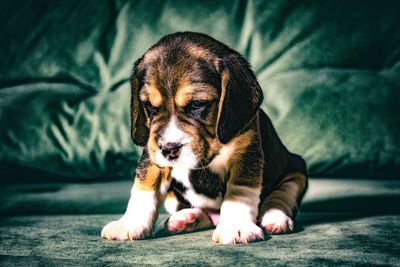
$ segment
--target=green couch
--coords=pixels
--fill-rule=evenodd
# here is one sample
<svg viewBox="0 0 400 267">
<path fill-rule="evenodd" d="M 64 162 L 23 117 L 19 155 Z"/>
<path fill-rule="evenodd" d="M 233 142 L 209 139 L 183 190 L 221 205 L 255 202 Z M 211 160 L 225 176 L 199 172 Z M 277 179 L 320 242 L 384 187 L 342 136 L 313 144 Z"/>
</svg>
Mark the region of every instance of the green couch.
<svg viewBox="0 0 400 267">
<path fill-rule="evenodd" d="M 400 2 L 396 0 L 364 1 L 360 0 L 192 1 L 70 1 L 0 1 L 0 180 L 0 265 L 10 266 L 145 265 L 225 265 L 238 264 L 261 265 L 400 265 L 400 176 Z M 171 236 L 162 229 L 166 215 L 163 211 L 156 226 L 155 238 L 141 241 L 113 242 L 100 239 L 101 227 L 125 211 L 134 172 L 141 149 L 134 146 L 130 139 L 129 105 L 130 91 L 128 80 L 133 62 L 165 34 L 186 30 L 206 33 L 234 48 L 248 59 L 264 91 L 263 109 L 269 114 L 280 136 L 290 150 L 302 155 L 307 160 L 310 183 L 297 224 L 295 234 L 271 236 L 264 241 L 247 245 L 227 246 L 214 245 L 211 241 L 212 229 Z"/>
</svg>

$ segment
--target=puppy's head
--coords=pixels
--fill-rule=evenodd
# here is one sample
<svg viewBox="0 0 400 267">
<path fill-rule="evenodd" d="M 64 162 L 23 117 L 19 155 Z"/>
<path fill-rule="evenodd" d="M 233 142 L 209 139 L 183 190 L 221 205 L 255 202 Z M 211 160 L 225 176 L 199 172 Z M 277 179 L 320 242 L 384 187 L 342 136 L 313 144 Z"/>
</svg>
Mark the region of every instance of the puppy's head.
<svg viewBox="0 0 400 267">
<path fill-rule="evenodd" d="M 132 138 L 135 144 L 147 147 L 150 158 L 158 167 L 167 167 L 184 166 L 189 169 L 206 167 L 217 153 L 222 144 L 226 144 L 245 129 L 254 118 L 262 100 L 262 91 L 247 62 L 236 52 L 212 38 L 203 34 L 184 32 L 165 36 L 145 53 L 135 64 L 131 78 L 132 92 L 131 108 L 132 130 Z"/>
</svg>

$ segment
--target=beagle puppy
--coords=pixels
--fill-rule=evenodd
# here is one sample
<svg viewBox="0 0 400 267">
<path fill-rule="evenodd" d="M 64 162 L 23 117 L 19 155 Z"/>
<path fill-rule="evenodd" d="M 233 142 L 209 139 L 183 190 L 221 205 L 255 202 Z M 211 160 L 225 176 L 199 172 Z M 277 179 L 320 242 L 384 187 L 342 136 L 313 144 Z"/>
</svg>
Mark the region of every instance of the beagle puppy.
<svg viewBox="0 0 400 267">
<path fill-rule="evenodd" d="M 165 224 L 167 230 L 171 232 L 191 231 L 200 227 L 216 225 L 211 239 L 216 243 L 226 244 L 245 243 L 262 239 L 265 232 L 272 234 L 288 233 L 294 229 L 293 222 L 307 186 L 306 163 L 300 156 L 289 152 L 279 139 L 268 116 L 260 108 L 263 96 L 260 86 L 248 63 L 240 54 L 207 35 L 189 32 L 179 32 L 164 37 L 152 47 L 135 63 L 131 79 L 132 94 L 131 99 L 131 135 L 134 143 L 144 148 L 136 173 L 130 199 L 125 213 L 121 219 L 109 223 L 102 229 L 101 237 L 111 240 L 136 240 L 151 236 L 152 228 L 162 204 L 171 215 Z"/>
</svg>

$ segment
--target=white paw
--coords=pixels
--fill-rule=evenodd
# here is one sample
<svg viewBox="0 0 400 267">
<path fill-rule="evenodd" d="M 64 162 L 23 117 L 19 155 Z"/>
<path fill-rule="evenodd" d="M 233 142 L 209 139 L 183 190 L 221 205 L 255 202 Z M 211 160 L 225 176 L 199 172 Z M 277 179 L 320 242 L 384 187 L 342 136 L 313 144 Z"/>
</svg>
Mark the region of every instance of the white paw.
<svg viewBox="0 0 400 267">
<path fill-rule="evenodd" d="M 188 231 L 192 231 L 199 228 L 211 225 L 212 223 L 204 211 L 198 208 L 189 208 L 187 209 L 183 209 L 177 212 L 170 216 L 166 223 L 166 227 L 168 231 L 173 232 Z"/>
<path fill-rule="evenodd" d="M 268 210 L 267 210 L 265 214 L 263 216 L 261 221 L 261 225 L 265 231 L 269 233 L 270 234 L 280 234 L 292 232 L 294 228 L 294 225 L 293 220 L 282 211 L 278 209 L 273 208 Z"/>
<path fill-rule="evenodd" d="M 264 240 L 263 230 L 251 221 L 244 221 L 239 223 L 235 222 L 225 223 L 220 223 L 215 230 L 212 237 L 212 241 L 216 243 L 225 244 L 230 244 L 243 243 L 245 244 L 257 240 Z"/>
<path fill-rule="evenodd" d="M 165 225 L 167 230 L 171 232 L 190 231 L 203 227 L 211 225 L 212 223 L 204 211 L 198 208 L 189 208 L 187 209 L 183 209 L 171 215 L 167 221 Z"/>
<path fill-rule="evenodd" d="M 110 222 L 103 228 L 101 233 L 101 237 L 110 240 L 134 240 L 143 239 L 151 235 L 151 228 L 143 225 L 133 226 L 127 226 L 128 224 L 122 219 Z"/>
</svg>

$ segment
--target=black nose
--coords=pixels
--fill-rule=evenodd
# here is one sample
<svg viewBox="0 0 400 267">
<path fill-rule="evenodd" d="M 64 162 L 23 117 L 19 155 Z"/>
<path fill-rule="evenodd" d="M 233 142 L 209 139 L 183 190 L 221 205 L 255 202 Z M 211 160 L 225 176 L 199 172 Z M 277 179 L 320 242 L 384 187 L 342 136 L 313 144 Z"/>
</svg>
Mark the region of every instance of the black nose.
<svg viewBox="0 0 400 267">
<path fill-rule="evenodd" d="M 165 158 L 166 158 L 169 160 L 174 160 L 178 158 L 179 156 L 182 145 L 183 144 L 175 143 L 167 143 L 161 147 L 161 151 Z"/>
</svg>

